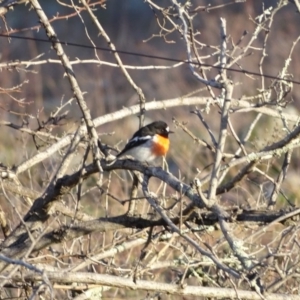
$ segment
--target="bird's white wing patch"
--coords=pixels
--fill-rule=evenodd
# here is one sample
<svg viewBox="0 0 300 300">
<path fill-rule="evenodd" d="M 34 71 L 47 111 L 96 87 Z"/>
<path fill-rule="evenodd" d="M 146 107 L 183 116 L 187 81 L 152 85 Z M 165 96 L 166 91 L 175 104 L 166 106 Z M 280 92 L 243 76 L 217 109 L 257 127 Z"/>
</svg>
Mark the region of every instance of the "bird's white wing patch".
<svg viewBox="0 0 300 300">
<path fill-rule="evenodd" d="M 135 137 L 133 138 L 128 142 L 133 143 L 131 142 L 145 141 L 151 139 L 151 136 L 149 135 L 141 137 Z"/>
</svg>

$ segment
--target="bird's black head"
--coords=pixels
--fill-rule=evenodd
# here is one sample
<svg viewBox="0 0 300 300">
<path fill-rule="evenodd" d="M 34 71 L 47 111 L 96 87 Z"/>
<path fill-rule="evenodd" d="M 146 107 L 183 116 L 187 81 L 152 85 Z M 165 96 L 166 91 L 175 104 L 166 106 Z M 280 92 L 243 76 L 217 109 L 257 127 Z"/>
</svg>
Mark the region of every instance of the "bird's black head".
<svg viewBox="0 0 300 300">
<path fill-rule="evenodd" d="M 150 136 L 154 136 L 156 133 L 167 138 L 170 133 L 174 133 L 171 131 L 170 131 L 168 126 L 165 122 L 161 121 L 156 121 L 154 122 L 149 124 L 141 128 L 134 134 L 133 138 L 138 137 Z"/>
<path fill-rule="evenodd" d="M 147 125 L 146 127 L 148 127 L 150 132 L 153 134 L 158 134 L 165 137 L 168 137 L 169 134 L 174 132 L 169 130 L 169 127 L 165 122 L 161 121 L 156 121 L 152 123 Z"/>
</svg>

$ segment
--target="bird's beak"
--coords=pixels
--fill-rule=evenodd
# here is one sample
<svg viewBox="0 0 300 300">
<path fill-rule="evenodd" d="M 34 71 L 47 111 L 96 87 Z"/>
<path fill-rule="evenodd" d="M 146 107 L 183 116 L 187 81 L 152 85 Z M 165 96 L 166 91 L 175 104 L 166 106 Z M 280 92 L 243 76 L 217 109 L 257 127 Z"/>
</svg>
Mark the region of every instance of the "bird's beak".
<svg viewBox="0 0 300 300">
<path fill-rule="evenodd" d="M 168 132 L 169 134 L 176 133 L 174 131 L 170 131 Z"/>
</svg>

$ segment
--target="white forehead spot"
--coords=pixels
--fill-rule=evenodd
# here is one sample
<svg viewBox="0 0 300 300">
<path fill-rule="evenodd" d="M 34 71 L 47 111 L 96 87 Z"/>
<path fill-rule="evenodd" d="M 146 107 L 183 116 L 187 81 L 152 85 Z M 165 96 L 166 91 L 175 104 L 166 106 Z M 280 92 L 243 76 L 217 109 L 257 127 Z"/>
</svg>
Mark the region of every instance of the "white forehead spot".
<svg viewBox="0 0 300 300">
<path fill-rule="evenodd" d="M 166 131 L 169 132 L 169 127 L 166 127 Z"/>
</svg>

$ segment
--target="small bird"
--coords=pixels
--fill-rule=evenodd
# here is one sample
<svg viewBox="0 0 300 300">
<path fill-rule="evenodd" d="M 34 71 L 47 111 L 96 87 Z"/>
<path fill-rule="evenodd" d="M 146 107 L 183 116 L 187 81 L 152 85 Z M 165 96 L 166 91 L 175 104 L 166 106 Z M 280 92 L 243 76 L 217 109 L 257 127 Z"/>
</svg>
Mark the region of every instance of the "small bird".
<svg viewBox="0 0 300 300">
<path fill-rule="evenodd" d="M 161 121 L 156 121 L 139 129 L 128 142 L 124 148 L 117 156 L 117 158 L 128 156 L 132 156 L 136 160 L 143 162 L 150 162 L 161 156 L 165 156 L 168 151 L 170 142 L 168 137 L 170 133 L 173 133 L 165 122 Z"/>
</svg>

